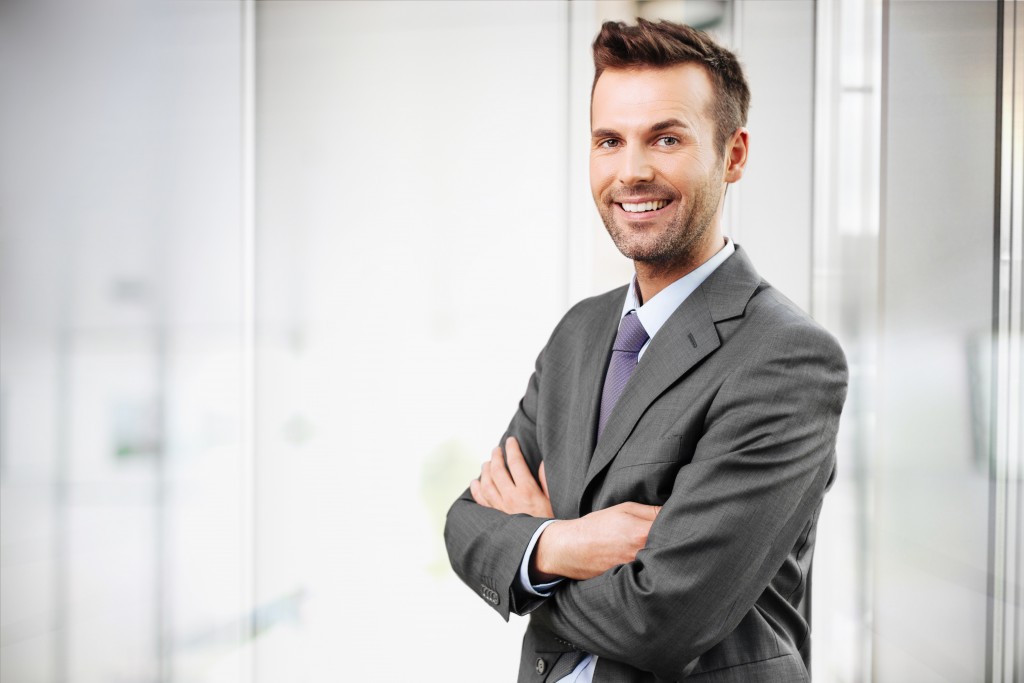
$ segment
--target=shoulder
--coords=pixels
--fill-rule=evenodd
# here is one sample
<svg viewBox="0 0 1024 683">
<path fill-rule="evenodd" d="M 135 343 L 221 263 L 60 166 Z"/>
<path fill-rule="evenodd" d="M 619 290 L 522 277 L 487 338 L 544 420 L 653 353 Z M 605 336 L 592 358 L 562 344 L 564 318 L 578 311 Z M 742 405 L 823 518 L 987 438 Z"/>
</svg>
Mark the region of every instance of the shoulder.
<svg viewBox="0 0 1024 683">
<path fill-rule="evenodd" d="M 741 346 L 751 345 L 752 349 L 777 350 L 787 355 L 805 347 L 817 348 L 826 355 L 839 359 L 845 367 L 845 357 L 837 340 L 833 335 L 784 294 L 759 275 L 745 251 L 737 245 L 735 253 L 709 279 L 706 293 L 712 314 L 724 344 L 730 337 Z"/>
<path fill-rule="evenodd" d="M 731 322 L 732 330 L 723 334 L 723 345 L 730 347 L 731 370 L 726 381 L 737 392 L 744 394 L 754 391 L 779 407 L 801 411 L 808 415 L 824 410 L 838 415 L 845 401 L 849 375 L 846 357 L 836 337 L 774 287 L 765 282 L 750 299 L 743 316 Z"/>
<path fill-rule="evenodd" d="M 616 322 L 619 315 L 625 298 L 628 285 L 624 285 L 607 292 L 581 300 L 572 306 L 565 314 L 556 327 L 552 335 L 552 340 L 563 334 L 577 335 L 582 332 L 586 332 L 604 326 L 610 321 Z"/>
<path fill-rule="evenodd" d="M 845 356 L 839 343 L 835 336 L 777 289 L 763 280 L 761 285 L 749 301 L 744 314 L 745 326 L 749 327 L 748 333 L 756 334 L 761 338 L 763 346 L 775 347 L 781 350 L 811 347 L 818 349 L 824 354 L 838 357 L 845 366 Z"/>
</svg>

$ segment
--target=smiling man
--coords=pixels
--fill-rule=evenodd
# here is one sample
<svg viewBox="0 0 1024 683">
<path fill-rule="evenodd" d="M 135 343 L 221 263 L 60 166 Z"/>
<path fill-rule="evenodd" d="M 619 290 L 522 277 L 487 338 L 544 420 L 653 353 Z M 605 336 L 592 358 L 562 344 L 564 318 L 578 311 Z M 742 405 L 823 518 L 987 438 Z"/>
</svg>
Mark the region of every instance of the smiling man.
<svg viewBox="0 0 1024 683">
<path fill-rule="evenodd" d="M 631 284 L 577 304 L 562 319 L 536 361 L 536 369 L 500 446 L 449 512 L 444 538 L 455 572 L 500 615 L 529 614 L 518 681 L 620 682 L 659 681 L 807 681 L 810 644 L 808 581 L 818 513 L 834 474 L 836 433 L 848 382 L 845 358 L 835 340 L 757 274 L 745 252 L 724 236 L 721 221 L 726 186 L 741 179 L 748 154 L 748 89 L 736 57 L 691 27 L 638 20 L 637 26 L 606 22 L 594 43 L 595 75 L 591 106 L 591 185 L 597 208 L 615 245 L 636 267 Z M 474 672 L 473 680 L 503 680 L 501 672 Z"/>
</svg>

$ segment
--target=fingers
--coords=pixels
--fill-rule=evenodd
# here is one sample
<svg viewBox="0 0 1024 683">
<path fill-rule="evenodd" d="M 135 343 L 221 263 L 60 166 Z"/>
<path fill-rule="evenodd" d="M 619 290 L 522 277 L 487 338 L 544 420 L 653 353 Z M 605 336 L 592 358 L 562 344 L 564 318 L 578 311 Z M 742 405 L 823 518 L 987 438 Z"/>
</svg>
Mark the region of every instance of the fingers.
<svg viewBox="0 0 1024 683">
<path fill-rule="evenodd" d="M 510 436 L 506 441 L 506 452 L 499 447 L 492 451 L 491 458 L 482 464 L 479 478 L 470 483 L 470 493 L 474 501 L 483 506 L 492 508 L 508 514 L 526 514 L 537 517 L 554 518 L 553 511 L 546 489 L 547 484 L 545 478 L 542 488 L 534 477 L 516 439 Z M 543 476 L 542 470 L 538 475 Z"/>
<path fill-rule="evenodd" d="M 502 498 L 501 492 L 495 483 L 492 473 L 493 457 L 491 461 L 486 461 L 482 464 L 479 478 L 470 482 L 470 492 L 476 502 L 481 505 L 488 507 L 500 509 Z M 505 470 L 502 464 L 501 470 Z"/>
<path fill-rule="evenodd" d="M 523 454 L 515 437 L 510 437 L 506 440 L 505 451 L 508 468 L 512 478 L 517 485 L 521 486 L 533 484 L 534 480 L 531 472 Z"/>
<path fill-rule="evenodd" d="M 481 488 L 481 484 L 478 479 L 474 479 L 470 483 L 469 487 L 472 498 L 478 504 L 485 507 L 493 507 L 490 503 L 484 496 Z"/>
<path fill-rule="evenodd" d="M 543 492 L 545 496 L 550 500 L 550 495 L 549 493 L 546 479 L 545 468 L 543 461 L 542 461 L 539 467 L 539 474 L 540 484 Z"/>
<path fill-rule="evenodd" d="M 623 503 L 619 506 L 622 511 L 650 522 L 654 521 L 661 509 L 661 506 L 654 506 L 631 502 Z"/>
<path fill-rule="evenodd" d="M 504 496 L 501 492 L 515 487 L 512 477 L 506 467 L 502 451 L 500 447 L 496 447 L 492 452 L 492 456 L 489 465 L 489 473 L 494 485 L 497 489 L 500 495 Z"/>
</svg>

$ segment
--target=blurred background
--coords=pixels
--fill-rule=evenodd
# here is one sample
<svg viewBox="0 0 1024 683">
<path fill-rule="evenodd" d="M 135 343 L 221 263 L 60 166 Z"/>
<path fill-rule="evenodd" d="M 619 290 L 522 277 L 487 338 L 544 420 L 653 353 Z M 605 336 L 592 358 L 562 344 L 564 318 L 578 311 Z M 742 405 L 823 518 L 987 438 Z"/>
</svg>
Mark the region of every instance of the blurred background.
<svg viewBox="0 0 1024 683">
<path fill-rule="evenodd" d="M 446 507 L 474 476 L 510 420 L 542 344 L 570 303 L 627 282 L 631 270 L 604 234 L 587 185 L 590 43 L 603 19 L 666 18 L 705 28 L 739 53 L 752 87 L 749 172 L 729 193 L 724 231 L 747 250 L 763 275 L 839 337 L 850 360 L 851 384 L 840 436 L 838 480 L 825 501 L 813 576 L 814 680 L 820 682 L 1024 681 L 1022 598 L 1022 220 L 1024 176 L 1024 2 L 912 0 L 383 1 L 10 0 L 0 5 L 0 676 L 3 683 L 253 683 L 402 680 L 411 665 L 419 680 L 512 681 L 525 620 L 502 623 L 448 568 L 441 535 Z"/>
</svg>

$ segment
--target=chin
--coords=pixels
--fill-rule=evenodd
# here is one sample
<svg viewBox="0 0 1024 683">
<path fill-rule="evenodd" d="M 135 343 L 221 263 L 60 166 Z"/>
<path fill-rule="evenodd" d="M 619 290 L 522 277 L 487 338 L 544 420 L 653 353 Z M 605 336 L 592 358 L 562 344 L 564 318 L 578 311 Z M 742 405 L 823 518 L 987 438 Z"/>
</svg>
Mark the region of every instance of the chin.
<svg viewBox="0 0 1024 683">
<path fill-rule="evenodd" d="M 643 244 L 639 244 L 635 242 L 624 244 L 616 244 L 619 251 L 627 258 L 633 261 L 637 262 L 653 264 L 659 264 L 671 259 L 670 254 L 665 254 L 657 245 Z"/>
<path fill-rule="evenodd" d="M 651 233 L 637 234 L 637 230 L 631 230 L 620 226 L 616 236 L 613 236 L 613 241 L 620 252 L 626 257 L 636 261 L 660 261 L 670 255 L 664 253 L 666 249 L 666 236 L 662 233 Z"/>
</svg>

